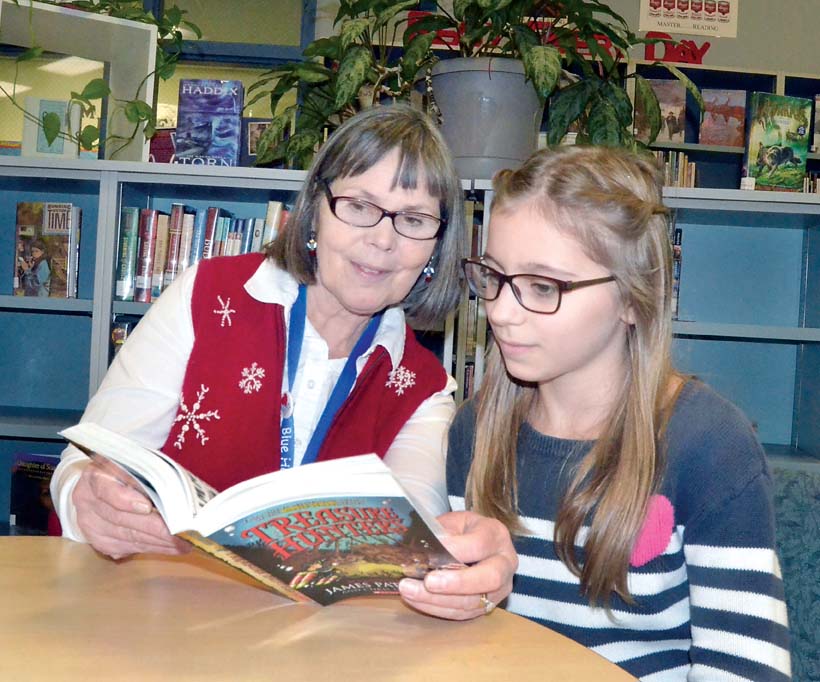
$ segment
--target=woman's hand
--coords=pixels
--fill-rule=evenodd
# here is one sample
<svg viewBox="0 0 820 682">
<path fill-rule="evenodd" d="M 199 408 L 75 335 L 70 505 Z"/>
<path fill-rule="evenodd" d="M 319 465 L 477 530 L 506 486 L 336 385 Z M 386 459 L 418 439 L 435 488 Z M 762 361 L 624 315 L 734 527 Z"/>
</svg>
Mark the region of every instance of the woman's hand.
<svg viewBox="0 0 820 682">
<path fill-rule="evenodd" d="M 496 520 L 481 516 L 473 512 L 451 512 L 437 518 L 450 535 L 442 540 L 452 555 L 469 566 L 461 570 L 446 569 L 433 571 L 426 575 L 423 581 L 406 578 L 399 585 L 402 598 L 411 606 L 425 613 L 443 618 L 458 620 L 471 619 L 488 613 L 511 593 L 513 576 L 518 566 L 518 560 L 509 532 L 503 524 Z"/>
<path fill-rule="evenodd" d="M 102 457 L 92 457 L 91 461 L 85 468 L 73 491 L 72 500 L 76 510 L 78 526 L 90 545 L 100 552 L 117 560 L 136 553 L 182 554 L 190 550 L 188 543 L 170 534 L 162 518 L 145 495 L 136 488 L 137 484 L 126 472 Z"/>
</svg>

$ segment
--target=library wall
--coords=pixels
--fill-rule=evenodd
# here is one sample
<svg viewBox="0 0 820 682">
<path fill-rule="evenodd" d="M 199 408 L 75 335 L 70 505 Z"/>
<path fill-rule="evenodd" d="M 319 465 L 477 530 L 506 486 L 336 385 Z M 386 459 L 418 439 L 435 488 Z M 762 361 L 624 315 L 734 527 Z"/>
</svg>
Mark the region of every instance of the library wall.
<svg viewBox="0 0 820 682">
<path fill-rule="evenodd" d="M 766 0 L 736 0 L 739 4 L 737 38 L 718 38 L 677 34 L 672 34 L 672 38 L 693 40 L 699 46 L 708 41 L 710 46 L 703 59 L 703 64 L 749 70 L 787 71 L 795 73 L 820 74 L 817 52 L 817 38 L 820 32 L 820 4 L 815 0 L 788 0 L 776 3 Z M 630 27 L 637 32 L 640 0 L 607 0 L 607 4 L 625 18 Z M 643 59 L 642 52 L 632 56 Z"/>
</svg>

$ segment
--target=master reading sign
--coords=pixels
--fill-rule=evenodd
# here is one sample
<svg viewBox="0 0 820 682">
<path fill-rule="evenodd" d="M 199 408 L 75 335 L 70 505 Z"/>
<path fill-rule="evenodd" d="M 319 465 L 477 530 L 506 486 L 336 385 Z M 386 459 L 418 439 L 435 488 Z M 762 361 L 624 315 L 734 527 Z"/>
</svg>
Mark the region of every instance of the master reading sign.
<svg viewBox="0 0 820 682">
<path fill-rule="evenodd" d="M 640 0 L 639 31 L 660 31 L 668 33 L 703 35 L 734 38 L 737 34 L 737 24 L 740 0 Z"/>
</svg>

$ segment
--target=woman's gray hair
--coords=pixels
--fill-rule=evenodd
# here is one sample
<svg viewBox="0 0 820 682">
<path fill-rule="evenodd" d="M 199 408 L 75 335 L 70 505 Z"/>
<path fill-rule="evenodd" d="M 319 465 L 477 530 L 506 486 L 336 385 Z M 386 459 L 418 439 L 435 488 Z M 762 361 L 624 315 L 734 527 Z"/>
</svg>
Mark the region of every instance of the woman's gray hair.
<svg viewBox="0 0 820 682">
<path fill-rule="evenodd" d="M 308 284 L 315 282 L 315 263 L 306 246 L 315 225 L 320 203 L 325 198 L 323 183 L 364 173 L 392 151 L 399 150 L 399 164 L 392 186 L 413 190 L 423 181 L 429 194 L 440 201 L 440 215 L 448 221 L 433 251 L 432 263 L 436 274 L 428 284 L 421 275 L 401 304 L 410 323 L 420 327 L 428 327 L 443 319 L 457 304 L 462 292 L 460 261 L 466 254 L 466 238 L 461 184 L 455 171 L 449 150 L 434 122 L 425 113 L 402 104 L 375 107 L 353 116 L 335 131 L 323 145 L 314 160 L 286 225 L 267 249 L 268 256 L 300 282 Z"/>
</svg>

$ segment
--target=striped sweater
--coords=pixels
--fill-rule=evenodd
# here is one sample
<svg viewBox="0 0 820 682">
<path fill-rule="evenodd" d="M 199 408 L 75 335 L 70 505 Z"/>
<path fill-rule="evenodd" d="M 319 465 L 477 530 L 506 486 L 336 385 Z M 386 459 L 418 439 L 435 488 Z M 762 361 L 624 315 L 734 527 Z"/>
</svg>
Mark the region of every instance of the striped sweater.
<svg viewBox="0 0 820 682">
<path fill-rule="evenodd" d="M 578 641 L 646 682 L 687 680 L 739 682 L 745 680 L 781 682 L 790 679 L 789 637 L 782 581 L 775 545 L 771 481 L 763 452 L 746 418 L 733 406 L 700 382 L 691 382 L 682 390 L 667 431 L 667 463 L 661 489 L 650 501 L 647 518 L 632 553 L 628 582 L 634 605 L 612 596 L 613 621 L 602 608 L 592 608 L 580 593 L 578 580 L 556 557 L 553 542 L 557 503 L 580 458 L 589 450 L 590 442 L 561 440 L 540 434 L 525 423 L 518 437 L 517 470 L 520 515 L 529 532 L 514 539 L 520 563 L 506 608 Z M 464 489 L 471 458 L 475 415 L 472 403 L 465 404 L 451 426 L 447 467 L 448 492 L 453 510 L 464 509 Z M 575 542 L 583 545 L 584 529 Z"/>
</svg>

